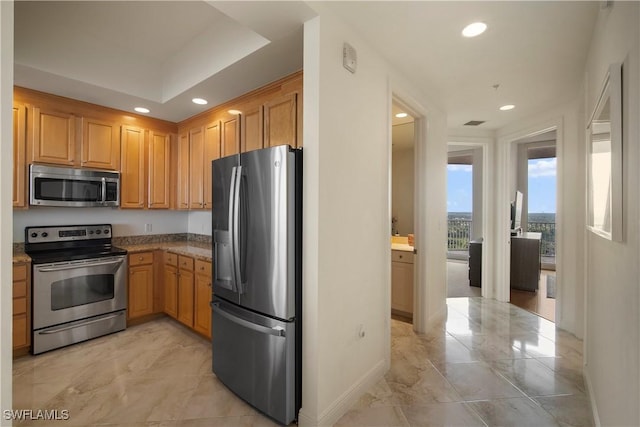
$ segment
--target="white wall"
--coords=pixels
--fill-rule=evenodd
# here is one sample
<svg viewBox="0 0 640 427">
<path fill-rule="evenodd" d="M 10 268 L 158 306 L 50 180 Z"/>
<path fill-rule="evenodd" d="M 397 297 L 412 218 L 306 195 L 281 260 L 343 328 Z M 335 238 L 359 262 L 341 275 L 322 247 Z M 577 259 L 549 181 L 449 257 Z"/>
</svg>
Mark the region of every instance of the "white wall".
<svg viewBox="0 0 640 427">
<path fill-rule="evenodd" d="M 188 231 L 189 233 L 205 235 L 212 236 L 212 221 L 211 210 L 207 211 L 193 211 L 189 213 L 188 218 Z"/>
<path fill-rule="evenodd" d="M 300 417 L 300 425 L 329 425 L 336 421 L 365 390 L 382 376 L 389 364 L 390 258 L 389 232 L 390 222 L 390 169 L 391 163 L 390 130 L 391 91 L 397 87 L 403 93 L 416 95 L 412 87 L 393 74 L 391 67 L 355 33 L 321 9 L 323 4 L 315 4 L 321 15 L 305 23 L 304 70 L 304 222 L 303 335 L 303 401 Z M 429 139 L 429 145 L 417 153 L 431 170 L 422 193 L 430 202 L 431 215 L 423 226 L 424 234 L 431 233 L 434 239 L 423 243 L 421 254 L 427 271 L 434 272 L 419 285 L 427 288 L 422 297 L 429 317 L 432 311 L 443 311 L 446 276 L 446 187 L 446 160 L 445 117 L 433 112 L 433 124 L 428 131 L 425 122 L 418 138 Z M 358 69 L 354 75 L 342 67 L 343 42 L 349 42 L 358 52 Z M 431 280 L 441 285 L 434 292 Z M 366 336 L 358 337 L 361 326 Z M 424 170 L 421 180 L 428 177 Z"/>
<path fill-rule="evenodd" d="M 13 2 L 5 1 L 0 1 L 0 125 L 0 152 L 6 153 L 0 157 L 0 226 L 0 277 L 0 331 L 0 410 L 12 409 L 12 285 L 12 248 L 10 236 L 12 228 L 12 203 L 13 157 L 6 154 L 13 151 L 12 131 L 13 127 L 12 107 L 13 91 L 13 27 L 14 7 Z M 11 425 L 10 421 L 3 420 L 1 425 Z"/>
<path fill-rule="evenodd" d="M 396 229 L 399 234 L 403 236 L 414 232 L 414 151 L 412 147 L 407 148 L 394 149 L 392 155 L 392 216 L 397 218 Z"/>
<path fill-rule="evenodd" d="M 587 364 L 585 368 L 593 402 L 601 425 L 634 426 L 640 425 L 640 323 L 639 255 L 640 251 L 639 202 L 640 174 L 639 122 L 640 112 L 640 2 L 614 2 L 610 9 L 600 10 L 588 58 L 585 77 L 586 105 L 584 112 L 584 126 L 594 108 L 609 64 L 614 62 L 623 63 L 623 231 L 624 241 L 612 242 L 587 232 L 587 275 L 586 356 Z"/>
<path fill-rule="evenodd" d="M 58 225 L 93 224 L 107 223 L 113 225 L 113 236 L 121 236 L 182 233 L 186 233 L 189 228 L 188 223 L 190 216 L 188 211 L 162 210 L 146 210 L 103 208 L 71 208 L 49 207 L 36 207 L 21 211 L 19 210 L 14 211 L 13 220 L 13 242 L 24 242 L 24 230 L 26 226 L 37 226 L 45 224 Z M 196 225 L 194 229 L 203 230 L 204 222 Z M 151 224 L 151 232 L 145 232 L 145 224 Z M 196 234 L 212 234 L 198 231 Z M 212 227 L 209 220 L 208 229 Z"/>
</svg>

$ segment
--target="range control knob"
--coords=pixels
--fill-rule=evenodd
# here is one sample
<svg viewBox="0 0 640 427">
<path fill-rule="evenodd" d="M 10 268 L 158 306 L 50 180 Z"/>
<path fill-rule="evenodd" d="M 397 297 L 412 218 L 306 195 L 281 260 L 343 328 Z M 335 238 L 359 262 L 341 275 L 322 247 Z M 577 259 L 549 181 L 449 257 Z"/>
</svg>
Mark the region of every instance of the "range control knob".
<svg viewBox="0 0 640 427">
<path fill-rule="evenodd" d="M 46 238 L 48 235 L 48 233 L 46 232 L 42 232 L 41 236 L 44 238 Z"/>
<path fill-rule="evenodd" d="M 94 232 L 98 235 L 101 234 L 101 230 L 99 229 Z"/>
<path fill-rule="evenodd" d="M 89 230 L 89 234 L 91 235 L 94 234 L 94 230 Z"/>
<path fill-rule="evenodd" d="M 39 235 L 35 232 L 33 232 L 32 234 L 31 232 L 31 237 L 34 238 L 35 238 Z"/>
<path fill-rule="evenodd" d="M 106 229 L 102 232 L 105 234 L 109 234 L 109 229 Z"/>
</svg>

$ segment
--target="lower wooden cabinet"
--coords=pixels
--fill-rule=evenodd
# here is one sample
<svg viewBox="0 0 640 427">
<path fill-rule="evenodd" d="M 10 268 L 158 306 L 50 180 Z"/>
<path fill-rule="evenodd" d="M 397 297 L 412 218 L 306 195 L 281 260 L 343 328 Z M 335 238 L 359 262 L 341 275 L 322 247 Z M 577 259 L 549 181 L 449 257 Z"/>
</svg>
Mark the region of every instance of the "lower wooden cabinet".
<svg viewBox="0 0 640 427">
<path fill-rule="evenodd" d="M 30 320 L 30 263 L 13 264 L 13 350 L 28 350 L 30 343 L 30 327 L 31 329 Z"/>
<path fill-rule="evenodd" d="M 414 253 L 402 251 L 392 251 L 392 281 L 391 304 L 392 312 L 406 316 L 412 316 L 413 308 L 413 289 L 414 267 Z"/>
<path fill-rule="evenodd" d="M 164 283 L 164 312 L 174 318 L 178 318 L 178 303 L 177 305 L 178 296 L 177 292 L 178 286 L 178 269 L 177 265 L 178 261 L 178 257 L 176 254 L 165 252 L 164 257 L 163 275 Z"/>
<path fill-rule="evenodd" d="M 212 275 L 211 262 L 196 260 L 195 265 L 195 293 L 194 322 L 193 326 L 196 331 L 208 337 L 211 337 L 211 309 L 210 305 L 212 293 Z"/>
<path fill-rule="evenodd" d="M 194 314 L 194 260 L 190 257 L 179 255 L 178 258 L 178 290 L 177 294 L 178 306 L 178 314 L 177 319 L 184 324 L 190 327 L 193 327 Z"/>
<path fill-rule="evenodd" d="M 129 254 L 128 296 L 128 308 L 127 313 L 128 319 L 134 319 L 154 313 L 154 281 L 153 252 L 142 252 L 140 253 Z"/>
</svg>

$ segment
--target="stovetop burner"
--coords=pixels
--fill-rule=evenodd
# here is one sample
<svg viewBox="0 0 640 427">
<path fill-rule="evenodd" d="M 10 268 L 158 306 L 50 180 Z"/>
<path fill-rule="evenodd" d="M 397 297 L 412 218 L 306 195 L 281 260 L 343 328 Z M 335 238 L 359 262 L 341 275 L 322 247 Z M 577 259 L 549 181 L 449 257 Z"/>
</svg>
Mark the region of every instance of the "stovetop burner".
<svg viewBox="0 0 640 427">
<path fill-rule="evenodd" d="M 96 224 L 92 225 L 50 226 L 25 227 L 25 251 L 31 258 L 34 264 L 68 261 L 123 255 L 128 252 L 124 249 L 112 246 L 111 242 L 112 228 L 110 224 Z"/>
</svg>

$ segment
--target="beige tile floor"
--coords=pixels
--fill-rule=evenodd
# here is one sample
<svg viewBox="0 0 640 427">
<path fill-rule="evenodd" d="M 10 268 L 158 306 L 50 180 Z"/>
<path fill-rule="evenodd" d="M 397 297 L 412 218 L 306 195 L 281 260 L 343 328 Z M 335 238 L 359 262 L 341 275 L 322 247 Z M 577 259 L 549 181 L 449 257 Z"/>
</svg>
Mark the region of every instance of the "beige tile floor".
<svg viewBox="0 0 640 427">
<path fill-rule="evenodd" d="M 448 299 L 449 312 L 447 321 L 426 335 L 416 335 L 408 323 L 392 320 L 392 368 L 379 383 L 366 393 L 337 424 L 345 426 L 407 426 L 562 425 L 593 426 L 582 376 L 582 343 L 567 333 L 557 331 L 552 323 L 514 306 L 480 298 Z M 171 320 L 163 319 L 129 328 L 125 331 L 34 357 L 28 356 L 14 361 L 14 409 L 69 410 L 70 420 L 20 422 L 13 425 L 56 426 L 271 426 L 276 425 L 232 394 L 211 373 L 210 343 Z"/>
<path fill-rule="evenodd" d="M 556 330 L 553 323 L 513 305 L 480 298 L 451 298 L 447 300 L 448 310 L 447 321 L 424 336 L 415 334 L 410 324 L 392 320 L 391 369 L 336 425 L 345 426 L 593 426 L 593 421 L 582 375 L 582 342 L 566 332 Z"/>
</svg>

